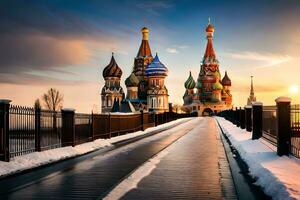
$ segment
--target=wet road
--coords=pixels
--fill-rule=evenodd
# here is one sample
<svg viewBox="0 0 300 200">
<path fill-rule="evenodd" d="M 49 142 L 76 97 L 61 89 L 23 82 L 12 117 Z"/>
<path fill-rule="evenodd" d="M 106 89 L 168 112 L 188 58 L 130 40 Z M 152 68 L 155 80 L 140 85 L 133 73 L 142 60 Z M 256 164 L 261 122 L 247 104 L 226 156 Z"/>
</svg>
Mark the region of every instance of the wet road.
<svg viewBox="0 0 300 200">
<path fill-rule="evenodd" d="M 190 131 L 195 126 L 200 123 L 201 119 L 197 118 L 168 130 L 158 134 L 104 153 L 103 151 L 95 152 L 87 156 L 81 158 L 80 162 L 66 161 L 62 164 L 51 165 L 35 172 L 31 172 L 30 175 L 25 174 L 21 186 L 15 183 L 16 178 L 6 179 L 0 182 L 0 199 L 76 199 L 95 199 L 104 197 L 111 189 L 135 169 L 150 158 Z M 47 177 L 42 175 L 47 173 Z"/>
<path fill-rule="evenodd" d="M 202 199 L 237 199 L 236 193 L 229 166 L 221 139 L 215 122 L 213 118 L 203 118 L 203 120 L 190 132 L 171 145 L 167 150 L 168 154 L 163 158 L 152 172 L 138 183 L 137 188 L 131 190 L 122 197 L 123 200 L 140 199 Z"/>
</svg>

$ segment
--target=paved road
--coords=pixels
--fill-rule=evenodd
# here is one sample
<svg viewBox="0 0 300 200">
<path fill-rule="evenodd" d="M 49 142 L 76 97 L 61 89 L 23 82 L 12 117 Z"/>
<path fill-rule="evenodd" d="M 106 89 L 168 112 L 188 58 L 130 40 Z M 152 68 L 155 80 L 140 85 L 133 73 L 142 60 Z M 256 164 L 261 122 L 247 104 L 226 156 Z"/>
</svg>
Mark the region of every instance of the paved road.
<svg viewBox="0 0 300 200">
<path fill-rule="evenodd" d="M 138 184 L 137 188 L 130 191 L 122 198 L 123 200 L 140 199 L 202 199 L 237 199 L 234 185 L 225 153 L 214 119 L 210 118 L 203 118 L 203 120 L 190 132 L 181 138 L 168 149 L 168 154 L 164 157 L 162 159 L 155 169 Z"/>
<path fill-rule="evenodd" d="M 75 162 L 72 160 L 66 161 L 62 164 L 53 165 L 19 177 L 15 177 L 0 181 L 0 199 L 61 199 L 94 199 L 103 197 L 117 184 L 135 169 L 150 158 L 175 141 L 186 134 L 196 126 L 202 120 L 197 118 L 171 129 L 155 135 L 104 153 L 103 151 L 95 152 L 89 155 L 79 158 L 81 162 Z M 17 184 L 22 181 L 22 184 Z M 47 174 L 47 176 L 42 175 Z"/>
</svg>

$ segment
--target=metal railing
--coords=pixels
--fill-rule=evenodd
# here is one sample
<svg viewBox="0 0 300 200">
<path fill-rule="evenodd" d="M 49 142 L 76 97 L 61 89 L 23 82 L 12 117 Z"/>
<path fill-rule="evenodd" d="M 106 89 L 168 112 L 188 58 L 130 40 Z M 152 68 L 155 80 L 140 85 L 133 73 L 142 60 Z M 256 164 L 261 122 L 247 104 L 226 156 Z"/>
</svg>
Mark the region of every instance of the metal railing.
<svg viewBox="0 0 300 200">
<path fill-rule="evenodd" d="M 37 151 L 42 151 L 61 147 L 71 145 L 73 146 L 101 138 L 108 138 L 141 130 L 181 118 L 196 116 L 197 115 L 185 114 L 180 114 L 168 112 L 157 114 L 145 112 L 127 115 L 113 114 L 88 114 L 76 113 L 73 111 L 63 111 L 59 112 L 47 110 L 36 109 L 29 107 L 18 106 L 6 104 L 8 109 L 4 110 L 0 110 L 1 127 L 0 128 L 0 148 L 1 152 L 7 152 L 7 156 L 0 159 L 7 161 L 13 157 L 22 155 Z M 4 126 L 4 121 L 8 121 L 9 126 Z M 2 138 L 8 138 L 7 142 Z"/>
<path fill-rule="evenodd" d="M 277 119 L 276 110 L 276 106 L 263 106 L 262 119 L 262 137 L 267 140 L 271 143 L 276 146 L 277 142 Z"/>
<path fill-rule="evenodd" d="M 291 105 L 291 153 L 295 156 L 299 158 L 300 158 L 300 105 Z"/>
</svg>

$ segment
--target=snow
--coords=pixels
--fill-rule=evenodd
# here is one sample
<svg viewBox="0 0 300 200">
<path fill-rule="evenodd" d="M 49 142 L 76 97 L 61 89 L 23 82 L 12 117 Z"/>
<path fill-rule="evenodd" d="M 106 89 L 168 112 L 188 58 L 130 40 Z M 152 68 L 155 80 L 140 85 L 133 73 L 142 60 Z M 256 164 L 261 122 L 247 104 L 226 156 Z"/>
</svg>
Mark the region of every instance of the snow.
<svg viewBox="0 0 300 200">
<path fill-rule="evenodd" d="M 12 158 L 10 162 L 6 162 L 0 161 L 0 178 L 6 176 L 22 171 L 40 166 L 61 160 L 77 156 L 103 148 L 112 146 L 113 143 L 132 138 L 150 133 L 154 131 L 159 131 L 172 126 L 178 124 L 189 121 L 192 118 L 184 118 L 180 119 L 154 127 L 149 128 L 144 131 L 139 131 L 132 133 L 115 137 L 108 139 L 99 139 L 92 142 L 85 143 L 74 147 L 69 146 L 67 147 L 58 148 L 40 152 L 35 152 L 28 154 Z"/>
<path fill-rule="evenodd" d="M 286 156 L 279 157 L 276 152 L 276 147 L 275 147 L 263 139 L 255 140 L 251 140 L 251 132 L 248 132 L 237 127 L 230 122 L 224 119 L 225 118 L 216 117 L 216 119 L 231 142 L 233 146 L 237 149 L 242 158 L 247 164 L 249 168 L 250 175 L 256 180 L 255 184 L 260 186 L 266 194 L 277 200 L 300 199 L 300 160 L 294 157 L 290 157 Z"/>
</svg>

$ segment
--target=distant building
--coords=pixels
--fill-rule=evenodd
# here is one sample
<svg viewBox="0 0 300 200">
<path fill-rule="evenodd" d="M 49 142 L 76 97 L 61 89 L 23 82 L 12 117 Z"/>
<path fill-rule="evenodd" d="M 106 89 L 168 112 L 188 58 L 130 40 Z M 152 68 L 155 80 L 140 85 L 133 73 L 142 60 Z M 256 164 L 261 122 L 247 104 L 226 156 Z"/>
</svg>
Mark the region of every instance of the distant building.
<svg viewBox="0 0 300 200">
<path fill-rule="evenodd" d="M 256 98 L 254 93 L 253 80 L 253 76 L 251 76 L 251 83 L 250 94 L 247 100 L 247 105 L 252 105 L 252 102 L 256 102 Z"/>
<path fill-rule="evenodd" d="M 152 62 L 147 66 L 146 71 L 146 75 L 148 78 L 147 101 L 148 109 L 150 111 L 154 111 L 158 113 L 163 112 L 167 112 L 169 109 L 168 95 L 168 91 L 165 85 L 164 79 L 167 76 L 168 70 L 165 65 L 161 63 L 159 59 L 157 53 L 156 55 Z"/>
<path fill-rule="evenodd" d="M 114 57 L 113 53 L 110 62 L 104 69 L 102 74 L 105 81 L 105 84 L 101 92 L 101 106 L 102 112 L 110 112 L 112 108 L 115 101 L 121 102 L 124 98 L 124 93 L 122 87 L 120 86 L 120 82 L 122 74 L 122 70 L 121 69 L 116 62 L 114 58 Z"/>
<path fill-rule="evenodd" d="M 199 75 L 196 83 L 192 76 L 191 71 L 188 78 L 184 85 L 186 89 L 185 93 L 183 97 L 184 102 L 183 109 L 190 112 L 197 112 L 201 115 L 206 115 L 208 114 L 220 112 L 220 111 L 232 108 L 232 97 L 230 89 L 231 87 L 231 81 L 226 71 L 222 81 L 221 76 L 219 69 L 219 62 L 216 57 L 216 54 L 213 47 L 213 38 L 214 28 L 209 20 L 208 26 L 206 28 L 207 44 L 205 53 L 201 63 L 201 67 Z"/>
<path fill-rule="evenodd" d="M 136 57 L 134 59 L 134 63 L 133 70 L 129 77 L 126 79 L 125 83 L 127 90 L 126 100 L 130 102 L 134 106 L 136 110 L 142 109 L 151 111 L 160 112 L 169 111 L 168 92 L 164 83 L 164 80 L 167 76 L 168 70 L 165 65 L 161 63 L 157 54 L 153 59 L 149 43 L 149 29 L 145 27 L 141 28 L 142 37 L 142 41 Z"/>
<path fill-rule="evenodd" d="M 105 80 L 105 85 L 102 90 L 101 96 L 102 102 L 102 112 L 135 112 L 142 109 L 157 112 L 164 112 L 169 110 L 168 91 L 165 85 L 164 81 L 168 74 L 168 70 L 166 66 L 160 62 L 158 55 L 156 54 L 155 58 L 152 57 L 149 41 L 149 29 L 145 27 L 141 29 L 142 37 L 142 41 L 136 57 L 134 59 L 134 64 L 132 72 L 126 79 L 125 83 L 127 91 L 126 99 L 123 90 L 120 85 L 120 80 L 122 73 L 121 69 L 118 66 L 113 56 L 110 63 L 103 71 L 103 76 Z"/>
</svg>

